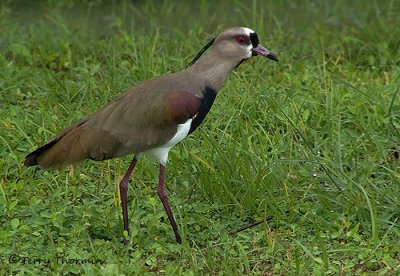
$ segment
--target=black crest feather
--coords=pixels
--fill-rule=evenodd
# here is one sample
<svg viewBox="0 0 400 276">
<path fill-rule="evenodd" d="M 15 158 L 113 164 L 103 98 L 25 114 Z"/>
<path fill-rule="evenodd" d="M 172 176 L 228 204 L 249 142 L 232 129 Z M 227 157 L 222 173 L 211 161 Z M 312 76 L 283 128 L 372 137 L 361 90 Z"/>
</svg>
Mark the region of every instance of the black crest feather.
<svg viewBox="0 0 400 276">
<path fill-rule="evenodd" d="M 215 38 L 213 39 L 205 45 L 202 49 L 188 65 L 186 68 L 187 68 L 193 65 L 202 55 L 214 42 L 215 40 Z"/>
</svg>

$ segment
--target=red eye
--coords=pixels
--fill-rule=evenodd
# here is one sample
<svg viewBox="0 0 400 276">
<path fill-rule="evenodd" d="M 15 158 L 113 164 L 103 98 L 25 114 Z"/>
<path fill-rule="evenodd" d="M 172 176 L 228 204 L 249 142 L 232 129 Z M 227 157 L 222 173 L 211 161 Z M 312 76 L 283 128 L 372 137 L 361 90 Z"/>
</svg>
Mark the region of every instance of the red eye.
<svg viewBox="0 0 400 276">
<path fill-rule="evenodd" d="M 250 39 L 246 36 L 242 35 L 238 36 L 237 35 L 236 40 L 237 42 L 242 45 L 248 44 L 249 40 Z"/>
</svg>

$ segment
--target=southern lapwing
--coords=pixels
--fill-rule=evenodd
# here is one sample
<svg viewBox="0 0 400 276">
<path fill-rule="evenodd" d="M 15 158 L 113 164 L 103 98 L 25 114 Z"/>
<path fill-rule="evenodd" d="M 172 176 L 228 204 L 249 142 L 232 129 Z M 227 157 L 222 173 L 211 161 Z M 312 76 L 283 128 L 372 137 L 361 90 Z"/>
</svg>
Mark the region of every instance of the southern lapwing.
<svg viewBox="0 0 400 276">
<path fill-rule="evenodd" d="M 46 144 L 27 155 L 24 162 L 26 166 L 38 166 L 44 169 L 57 168 L 89 159 L 99 161 L 134 154 L 133 160 L 119 185 L 123 217 L 124 229 L 129 233 L 128 221 L 127 200 L 128 181 L 139 158 L 144 154 L 154 158 L 160 163 L 159 180 L 157 191 L 164 207 L 178 243 L 181 243 L 181 238 L 167 198 L 167 194 L 164 183 L 165 167 L 170 149 L 194 131 L 200 125 L 210 109 L 220 88 L 229 73 L 250 57 L 260 55 L 278 62 L 277 57 L 262 46 L 259 42 L 257 34 L 249 28 L 238 27 L 225 30 L 217 36 L 204 47 L 185 70 L 171 74 L 144 81 L 129 89 L 117 97 L 95 113 L 69 126 L 56 135 Z M 202 57 L 201 56 L 209 48 L 208 52 Z"/>
</svg>

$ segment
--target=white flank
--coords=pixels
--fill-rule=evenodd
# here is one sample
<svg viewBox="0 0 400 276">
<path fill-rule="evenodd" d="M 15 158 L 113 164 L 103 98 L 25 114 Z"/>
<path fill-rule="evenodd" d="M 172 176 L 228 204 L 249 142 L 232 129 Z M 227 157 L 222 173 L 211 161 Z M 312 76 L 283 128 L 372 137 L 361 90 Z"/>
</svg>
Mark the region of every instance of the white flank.
<svg viewBox="0 0 400 276">
<path fill-rule="evenodd" d="M 185 123 L 181 124 L 178 125 L 177 131 L 175 135 L 165 144 L 157 148 L 152 149 L 145 152 L 144 153 L 144 154 L 154 158 L 157 159 L 160 164 L 165 165 L 167 161 L 168 157 L 168 154 L 171 148 L 179 142 L 183 140 L 188 134 L 190 129 L 191 123 L 193 119 L 188 119 Z"/>
</svg>

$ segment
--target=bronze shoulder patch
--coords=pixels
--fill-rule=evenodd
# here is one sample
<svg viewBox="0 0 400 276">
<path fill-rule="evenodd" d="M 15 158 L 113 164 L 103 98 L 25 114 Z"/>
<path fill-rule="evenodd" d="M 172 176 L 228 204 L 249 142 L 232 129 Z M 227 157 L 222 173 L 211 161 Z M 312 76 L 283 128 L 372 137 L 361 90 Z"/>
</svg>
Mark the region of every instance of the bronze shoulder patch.
<svg viewBox="0 0 400 276">
<path fill-rule="evenodd" d="M 189 119 L 194 117 L 199 111 L 200 106 L 201 102 L 200 98 L 193 94 L 184 90 L 183 92 L 176 92 L 167 94 L 165 98 L 165 112 L 166 118 L 168 122 L 173 123 L 179 124 L 183 123 Z"/>
</svg>

